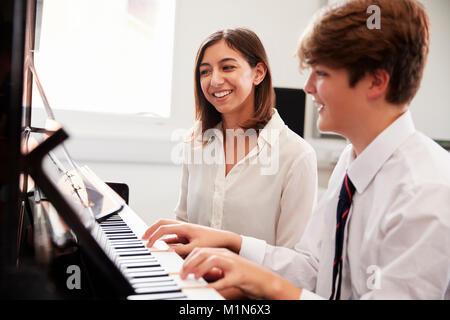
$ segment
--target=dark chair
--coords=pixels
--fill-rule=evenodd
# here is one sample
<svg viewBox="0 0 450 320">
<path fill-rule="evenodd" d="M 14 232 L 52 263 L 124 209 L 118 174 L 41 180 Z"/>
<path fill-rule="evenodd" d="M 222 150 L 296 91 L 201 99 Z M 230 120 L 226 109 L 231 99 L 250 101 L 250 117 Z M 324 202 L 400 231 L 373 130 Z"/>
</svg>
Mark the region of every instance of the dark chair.
<svg viewBox="0 0 450 320">
<path fill-rule="evenodd" d="M 293 131 L 302 137 L 304 136 L 305 107 L 306 100 L 306 96 L 305 92 L 301 89 L 281 88 L 275 86 L 276 101 L 275 105 L 277 109 L 280 116 L 288 127 Z"/>
<path fill-rule="evenodd" d="M 127 184 L 122 183 L 106 182 L 106 184 L 114 190 L 126 203 L 128 206 L 129 200 L 129 188 Z"/>
</svg>

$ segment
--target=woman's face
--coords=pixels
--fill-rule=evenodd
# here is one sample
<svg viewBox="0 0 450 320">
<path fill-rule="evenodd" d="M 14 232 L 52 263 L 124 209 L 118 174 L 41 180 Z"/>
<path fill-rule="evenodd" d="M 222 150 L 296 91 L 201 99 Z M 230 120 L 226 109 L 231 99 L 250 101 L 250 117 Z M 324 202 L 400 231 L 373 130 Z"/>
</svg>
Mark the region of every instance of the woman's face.
<svg viewBox="0 0 450 320">
<path fill-rule="evenodd" d="M 205 49 L 203 58 L 199 65 L 200 83 L 202 91 L 207 100 L 223 115 L 228 114 L 242 114 L 253 115 L 254 109 L 254 91 L 255 85 L 259 84 L 264 77 L 259 76 L 262 63 L 253 68 L 248 63 L 241 53 L 229 47 L 224 39 Z"/>
</svg>

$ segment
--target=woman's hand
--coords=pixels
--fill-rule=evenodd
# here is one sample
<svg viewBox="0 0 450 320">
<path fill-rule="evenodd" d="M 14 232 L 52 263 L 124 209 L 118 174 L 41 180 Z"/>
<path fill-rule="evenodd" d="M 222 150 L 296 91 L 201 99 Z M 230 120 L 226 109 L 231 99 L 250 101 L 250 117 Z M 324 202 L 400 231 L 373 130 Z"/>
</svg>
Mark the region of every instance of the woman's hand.
<svg viewBox="0 0 450 320">
<path fill-rule="evenodd" d="M 234 233 L 227 231 L 219 230 L 203 226 L 171 220 L 161 219 L 150 227 L 141 238 L 148 241 L 147 247 L 152 247 L 156 240 L 166 235 L 172 235 L 174 236 L 162 239 L 181 256 L 185 256 L 191 252 L 195 247 L 225 247 L 235 252 L 239 252 L 242 240 L 240 236 Z"/>
<path fill-rule="evenodd" d="M 224 290 L 232 287 L 239 288 L 247 295 L 253 298 L 274 299 L 298 299 L 301 293 L 301 289 L 297 288 L 286 280 L 273 272 L 245 259 L 234 253 L 226 249 L 220 248 L 198 248 L 193 250 L 185 260 L 180 276 L 183 280 L 190 274 L 194 274 L 195 278 L 199 278 L 205 276 L 212 270 L 221 270 L 222 277 L 216 281 L 208 285 L 217 290 Z"/>
</svg>

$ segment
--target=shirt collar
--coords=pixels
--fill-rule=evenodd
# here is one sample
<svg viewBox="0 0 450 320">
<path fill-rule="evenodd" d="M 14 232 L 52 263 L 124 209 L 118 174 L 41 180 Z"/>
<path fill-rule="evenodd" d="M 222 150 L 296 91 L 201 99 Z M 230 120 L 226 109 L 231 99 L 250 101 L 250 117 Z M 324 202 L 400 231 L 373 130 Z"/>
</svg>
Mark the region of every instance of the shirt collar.
<svg viewBox="0 0 450 320">
<path fill-rule="evenodd" d="M 348 166 L 347 174 L 354 185 L 358 193 L 362 193 L 370 183 L 382 166 L 389 158 L 408 137 L 415 132 L 415 127 L 409 110 L 408 110 L 377 136 L 363 151 L 359 156 L 355 158 L 354 150 L 351 151 Z"/>
<path fill-rule="evenodd" d="M 270 120 L 260 132 L 258 140 L 258 145 L 260 145 L 260 140 L 262 139 L 263 140 L 271 146 L 277 142 L 279 138 L 281 131 L 285 128 L 285 124 L 283 120 L 281 118 L 278 112 L 274 107 L 273 109 L 273 114 Z"/>
</svg>

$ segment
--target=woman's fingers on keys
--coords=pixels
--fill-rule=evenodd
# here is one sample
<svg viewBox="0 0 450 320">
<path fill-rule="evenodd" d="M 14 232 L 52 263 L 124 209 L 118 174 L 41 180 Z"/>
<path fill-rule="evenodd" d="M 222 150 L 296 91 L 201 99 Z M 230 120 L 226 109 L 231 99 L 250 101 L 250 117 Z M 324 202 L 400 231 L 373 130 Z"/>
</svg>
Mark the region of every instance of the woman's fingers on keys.
<svg viewBox="0 0 450 320">
<path fill-rule="evenodd" d="M 186 244 L 180 244 L 171 246 L 171 248 L 175 250 L 176 253 L 181 256 L 184 257 L 191 253 L 191 252 L 195 247 L 196 246 L 192 243 L 188 243 Z"/>
<path fill-rule="evenodd" d="M 218 267 L 220 270 L 220 265 L 212 265 L 210 263 L 218 261 L 220 255 L 222 255 L 226 249 L 210 248 L 200 248 L 192 248 L 192 252 L 188 256 L 183 264 L 182 273 L 184 277 L 191 273 L 195 273 L 196 277 L 199 277 L 211 270 L 214 267 Z M 200 274 L 198 268 L 204 264 L 204 262 L 210 260 L 208 266 L 211 265 L 209 268 L 204 266 Z"/>
<path fill-rule="evenodd" d="M 224 276 L 223 270 L 216 267 L 214 267 L 202 276 L 207 281 L 216 281 Z"/>
<path fill-rule="evenodd" d="M 228 258 L 225 252 L 221 250 L 213 249 L 204 249 L 199 252 L 190 262 L 185 268 L 185 264 L 183 264 L 183 268 L 185 275 L 192 273 L 194 274 L 195 278 L 199 278 L 213 271 L 222 270 L 228 266 Z"/>
<path fill-rule="evenodd" d="M 164 241 L 167 244 L 185 244 L 189 242 L 186 238 L 177 236 L 178 235 L 173 235 L 175 236 L 169 236 L 160 240 Z"/>
<path fill-rule="evenodd" d="M 194 248 L 187 257 L 186 257 L 181 270 L 180 275 L 181 278 L 184 279 L 194 270 L 196 266 L 204 260 L 207 256 L 207 249 L 205 248 Z"/>
<path fill-rule="evenodd" d="M 186 235 L 186 231 L 182 224 L 178 223 L 179 224 L 169 224 L 161 225 L 147 238 L 148 242 L 147 246 L 152 247 L 155 241 L 165 235 L 175 235 L 180 238 L 187 238 Z"/>
<path fill-rule="evenodd" d="M 165 219 L 160 219 L 146 230 L 146 231 L 142 237 L 142 240 L 148 240 L 148 239 L 160 226 L 165 225 L 177 224 L 181 223 L 175 220 Z"/>
</svg>

